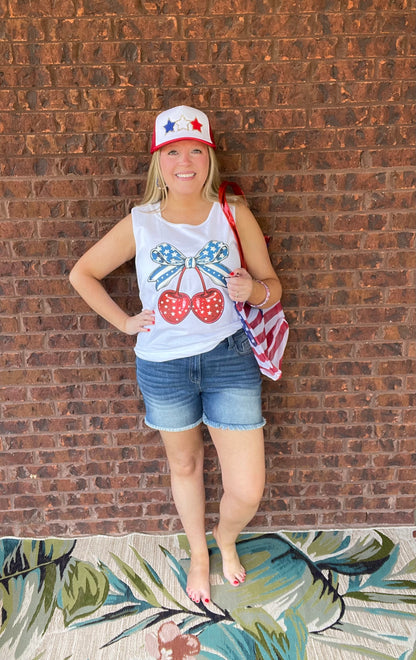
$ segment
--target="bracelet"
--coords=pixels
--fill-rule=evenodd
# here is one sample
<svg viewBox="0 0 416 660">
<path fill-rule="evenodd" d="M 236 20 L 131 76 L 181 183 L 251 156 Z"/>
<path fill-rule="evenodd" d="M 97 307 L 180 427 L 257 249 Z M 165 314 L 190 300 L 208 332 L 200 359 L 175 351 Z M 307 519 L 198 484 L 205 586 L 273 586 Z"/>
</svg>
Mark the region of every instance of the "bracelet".
<svg viewBox="0 0 416 660">
<path fill-rule="evenodd" d="M 264 300 L 259 304 L 253 304 L 249 303 L 251 307 L 256 308 L 262 308 L 268 301 L 270 297 L 270 290 L 266 283 L 260 280 L 254 280 L 257 282 L 262 285 L 265 289 L 266 294 Z"/>
</svg>

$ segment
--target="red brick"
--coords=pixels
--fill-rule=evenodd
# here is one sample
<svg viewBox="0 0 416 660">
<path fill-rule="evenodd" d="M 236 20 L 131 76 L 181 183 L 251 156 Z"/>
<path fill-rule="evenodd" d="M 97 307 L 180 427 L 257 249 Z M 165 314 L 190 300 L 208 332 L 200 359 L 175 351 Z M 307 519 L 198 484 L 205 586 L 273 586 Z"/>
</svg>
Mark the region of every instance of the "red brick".
<svg viewBox="0 0 416 660">
<path fill-rule="evenodd" d="M 181 22 L 184 35 L 187 40 L 196 40 L 200 39 L 205 41 L 207 37 L 217 39 L 236 39 L 246 34 L 246 22 L 244 16 L 239 12 L 227 17 L 226 23 L 223 18 L 215 17 L 216 11 L 213 7 L 213 17 L 185 17 Z"/>
<path fill-rule="evenodd" d="M 291 0 L 277 13 L 272 0 L 222 0 L 216 3 L 171 0 L 162 11 L 157 3 L 123 0 L 119 3 L 64 0 L 56 10 L 49 0 L 40 7 L 20 4 L 2 13 L 2 60 L 0 102 L 4 110 L 0 127 L 0 202 L 2 250 L 1 342 L 2 350 L 1 429 L 5 466 L 2 470 L 0 513 L 3 533 L 47 535 L 182 531 L 172 500 L 166 456 L 158 434 L 144 427 L 144 406 L 135 382 L 133 338 L 123 336 L 91 312 L 68 284 L 67 274 L 74 261 L 136 203 L 143 191 L 154 112 L 184 102 L 206 109 L 213 120 L 222 172 L 241 183 L 264 231 L 272 236 L 270 250 L 284 287 L 283 301 L 291 330 L 280 383 L 264 383 L 264 410 L 266 418 L 267 484 L 262 506 L 249 528 L 364 526 L 413 522 L 414 445 L 414 296 L 410 293 L 414 278 L 414 114 L 414 14 L 408 3 L 373 1 L 364 10 L 359 0 L 351 0 L 347 12 L 340 1 Z M 137 310 L 138 294 L 131 263 L 106 280 L 109 291 L 130 314 Z M 206 437 L 207 527 L 217 519 L 221 482 L 216 452 Z"/>
<path fill-rule="evenodd" d="M 38 65 L 34 66 L 11 66 L 5 67 L 2 71 L 2 77 L 4 86 L 13 88 L 16 87 L 30 88 L 35 87 L 51 87 L 52 83 L 51 74 L 47 67 Z"/>
<path fill-rule="evenodd" d="M 55 15 L 60 16 L 74 16 L 74 8 L 72 0 L 63 0 L 59 8 L 55 10 L 53 0 L 46 0 L 41 5 L 27 6 L 26 4 L 18 3 L 14 4 L 10 9 L 10 17 L 38 17 Z"/>
</svg>

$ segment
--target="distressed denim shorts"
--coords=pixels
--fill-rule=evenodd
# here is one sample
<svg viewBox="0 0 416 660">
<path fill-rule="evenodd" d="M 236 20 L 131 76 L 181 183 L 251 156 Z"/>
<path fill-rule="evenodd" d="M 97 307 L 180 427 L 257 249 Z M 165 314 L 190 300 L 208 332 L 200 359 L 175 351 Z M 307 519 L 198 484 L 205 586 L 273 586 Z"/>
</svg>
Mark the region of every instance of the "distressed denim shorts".
<svg viewBox="0 0 416 660">
<path fill-rule="evenodd" d="M 163 431 L 183 431 L 196 427 L 202 422 L 211 427 L 232 430 L 250 430 L 262 427 L 265 423 L 261 409 L 261 378 L 259 369 L 249 342 L 242 328 L 231 336 L 222 341 L 211 351 L 193 356 L 161 362 L 147 361 L 136 357 L 137 379 L 146 407 L 146 424 L 152 428 Z"/>
</svg>

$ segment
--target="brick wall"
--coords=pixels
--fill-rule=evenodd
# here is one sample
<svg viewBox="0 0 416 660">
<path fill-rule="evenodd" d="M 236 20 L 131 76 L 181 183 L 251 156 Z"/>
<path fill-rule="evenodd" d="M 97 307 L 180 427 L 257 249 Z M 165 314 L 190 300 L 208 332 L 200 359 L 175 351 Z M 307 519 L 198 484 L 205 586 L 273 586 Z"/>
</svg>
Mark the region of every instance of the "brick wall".
<svg viewBox="0 0 416 660">
<path fill-rule="evenodd" d="M 292 328 L 281 381 L 264 386 L 268 475 L 264 501 L 252 528 L 300 528 L 413 524 L 414 518 L 415 437 L 414 248 L 415 123 L 414 118 L 415 12 L 412 0 L 166 0 L 159 2 L 132 0 L 4 0 L 0 9 L 0 60 L 1 372 L 0 534 L 51 535 L 180 530 L 171 499 L 166 461 L 157 434 L 143 426 L 143 405 L 136 391 L 131 337 L 124 337 L 95 316 L 69 286 L 67 275 L 73 262 L 141 198 L 148 161 L 149 133 L 156 111 L 185 101 L 211 113 L 224 175 L 241 183 L 264 230 L 272 236 L 271 253 L 284 287 L 284 305 Z M 108 287 L 125 308 L 137 311 L 137 294 L 131 262 L 108 278 Z M 209 523 L 215 518 L 220 493 L 218 464 L 208 439 L 206 464 Z"/>
</svg>

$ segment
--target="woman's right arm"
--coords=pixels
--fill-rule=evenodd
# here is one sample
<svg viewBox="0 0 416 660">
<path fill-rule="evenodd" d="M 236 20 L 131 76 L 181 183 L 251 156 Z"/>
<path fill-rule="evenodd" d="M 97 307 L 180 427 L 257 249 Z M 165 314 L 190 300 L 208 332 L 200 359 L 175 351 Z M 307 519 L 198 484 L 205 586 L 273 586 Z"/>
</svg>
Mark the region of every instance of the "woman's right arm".
<svg viewBox="0 0 416 660">
<path fill-rule="evenodd" d="M 135 256 L 136 249 L 133 231 L 131 213 L 122 220 L 80 258 L 71 271 L 69 277 L 71 284 L 80 295 L 94 311 L 121 331 L 130 335 L 149 330 L 145 327 L 154 323 L 154 314 L 148 310 L 144 310 L 138 315 L 131 317 L 119 307 L 107 292 L 101 282 L 104 277 Z"/>
</svg>

